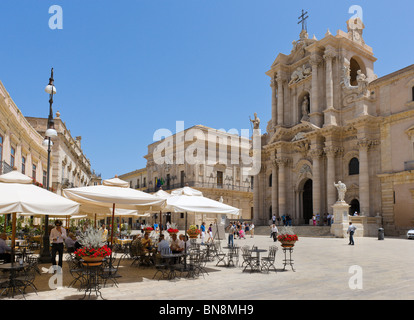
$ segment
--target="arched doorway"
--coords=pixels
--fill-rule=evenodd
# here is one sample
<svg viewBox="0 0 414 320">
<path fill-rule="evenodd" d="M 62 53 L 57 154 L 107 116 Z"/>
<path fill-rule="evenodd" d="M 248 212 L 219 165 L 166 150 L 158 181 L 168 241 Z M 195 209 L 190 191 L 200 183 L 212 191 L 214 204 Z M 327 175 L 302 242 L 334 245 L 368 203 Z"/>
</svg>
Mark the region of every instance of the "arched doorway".
<svg viewBox="0 0 414 320">
<path fill-rule="evenodd" d="M 349 211 L 350 215 L 353 215 L 355 212 L 360 213 L 360 204 L 358 200 L 357 199 L 353 199 L 350 203 L 350 206 Z"/>
<path fill-rule="evenodd" d="M 313 213 L 313 195 L 312 191 L 313 187 L 313 183 L 311 179 L 308 179 L 305 183 L 303 189 L 303 195 L 302 199 L 303 203 L 302 202 L 303 213 L 303 217 L 305 221 L 305 224 L 308 224 L 309 220 L 312 219 Z"/>
</svg>

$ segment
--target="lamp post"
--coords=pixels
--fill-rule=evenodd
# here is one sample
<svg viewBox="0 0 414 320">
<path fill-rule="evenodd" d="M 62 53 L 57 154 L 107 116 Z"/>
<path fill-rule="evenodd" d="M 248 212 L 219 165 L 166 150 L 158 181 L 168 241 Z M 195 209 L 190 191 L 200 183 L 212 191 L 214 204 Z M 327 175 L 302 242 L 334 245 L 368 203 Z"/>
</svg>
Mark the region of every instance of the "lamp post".
<svg viewBox="0 0 414 320">
<path fill-rule="evenodd" d="M 54 128 L 54 124 L 52 107 L 53 101 L 53 95 L 56 94 L 56 88 L 54 87 L 53 68 L 51 70 L 51 76 L 49 80 L 49 84 L 46 86 L 45 91 L 50 95 L 49 104 L 49 113 L 47 125 L 47 129 L 45 135 L 45 139 L 42 144 L 43 146 L 47 147 L 48 156 L 47 163 L 47 183 L 46 181 L 47 190 L 49 190 L 50 172 L 50 158 L 51 148 L 53 145 L 52 138 L 57 138 L 57 132 Z M 49 215 L 45 215 L 45 228 L 43 238 L 43 245 L 39 260 L 43 263 L 51 263 L 50 244 L 49 234 L 48 230 L 49 228 L 48 223 Z"/>
</svg>

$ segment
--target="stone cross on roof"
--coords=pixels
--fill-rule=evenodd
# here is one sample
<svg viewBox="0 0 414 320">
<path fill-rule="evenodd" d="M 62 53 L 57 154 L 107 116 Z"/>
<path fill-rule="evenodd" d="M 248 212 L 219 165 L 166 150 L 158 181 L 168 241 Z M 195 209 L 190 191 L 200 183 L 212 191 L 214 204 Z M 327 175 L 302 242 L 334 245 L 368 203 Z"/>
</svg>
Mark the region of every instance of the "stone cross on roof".
<svg viewBox="0 0 414 320">
<path fill-rule="evenodd" d="M 302 15 L 297 18 L 301 20 L 297 23 L 299 24 L 302 23 L 302 32 L 303 30 L 307 31 L 307 27 L 306 20 L 310 17 L 305 15 L 309 13 L 308 12 L 304 12 L 303 8 L 302 10 Z"/>
</svg>

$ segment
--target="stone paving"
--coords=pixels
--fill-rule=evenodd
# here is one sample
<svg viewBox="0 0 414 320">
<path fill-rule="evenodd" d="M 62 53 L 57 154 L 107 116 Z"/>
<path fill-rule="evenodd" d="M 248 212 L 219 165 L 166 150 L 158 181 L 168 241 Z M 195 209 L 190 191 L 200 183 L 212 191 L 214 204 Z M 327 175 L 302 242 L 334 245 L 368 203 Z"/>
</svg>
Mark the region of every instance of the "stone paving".
<svg viewBox="0 0 414 320">
<path fill-rule="evenodd" d="M 376 238 L 355 238 L 355 246 L 348 245 L 347 239 L 329 238 L 302 238 L 296 244 L 293 254 L 295 273 L 288 267 L 283 271 L 283 252 L 279 242 L 275 243 L 279 249 L 276 255 L 277 272 L 265 273 L 243 273 L 241 268 L 215 267 L 216 262 L 207 263 L 208 275 L 194 279 L 180 278 L 172 281 L 166 280 L 151 280 L 155 270 L 147 268 L 130 267 L 130 261 L 125 262 L 119 272 L 122 276 L 119 287 L 109 285 L 101 290 L 103 298 L 109 300 L 290 300 L 414 300 L 414 241 L 405 239 L 390 238 L 380 241 Z M 64 278 L 63 287 L 52 291 L 47 286 L 51 275 L 46 273 L 37 277 L 36 282 L 39 290 L 37 295 L 29 289 L 25 300 L 79 300 L 84 294 L 76 289 L 66 287 L 71 279 L 64 265 Z M 254 245 L 266 249 L 275 242 L 268 236 L 257 235 L 253 238 L 249 237 L 245 240 L 235 240 L 236 245 Z M 14 299 L 23 299 L 21 295 Z M 97 299 L 93 294 L 90 298 Z M 225 239 L 221 242 L 225 246 Z"/>
</svg>

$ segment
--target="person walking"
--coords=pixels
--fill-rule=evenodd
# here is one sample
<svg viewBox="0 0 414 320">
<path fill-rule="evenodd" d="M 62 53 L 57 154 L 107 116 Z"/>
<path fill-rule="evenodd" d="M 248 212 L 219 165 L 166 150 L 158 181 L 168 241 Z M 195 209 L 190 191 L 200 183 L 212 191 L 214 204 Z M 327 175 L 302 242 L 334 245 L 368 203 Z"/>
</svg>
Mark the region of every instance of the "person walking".
<svg viewBox="0 0 414 320">
<path fill-rule="evenodd" d="M 271 229 L 271 236 L 273 237 L 273 241 L 276 242 L 277 240 L 278 229 L 275 224 L 272 224 Z"/>
<path fill-rule="evenodd" d="M 233 247 L 234 243 L 234 233 L 235 229 L 233 224 L 231 221 L 227 228 L 228 230 L 229 235 L 228 236 L 228 245 L 229 247 Z"/>
<path fill-rule="evenodd" d="M 212 226 L 214 225 L 210 224 L 208 229 L 208 233 L 209 239 L 208 237 L 207 243 L 212 242 L 213 242 L 213 237 Z"/>
<path fill-rule="evenodd" d="M 201 244 L 204 245 L 205 234 L 206 230 L 205 226 L 205 222 L 202 222 L 202 225 L 200 226 L 201 234 Z"/>
<path fill-rule="evenodd" d="M 255 228 L 253 221 L 250 225 L 250 229 L 249 227 L 250 231 L 250 234 L 252 239 L 254 236 L 254 226 Z"/>
<path fill-rule="evenodd" d="M 349 222 L 349 226 L 347 232 L 349 235 L 349 244 L 347 245 L 354 245 L 354 241 L 353 236 L 355 232 L 356 228 L 352 223 L 353 222 Z"/>
<path fill-rule="evenodd" d="M 66 240 L 67 236 L 66 231 L 62 226 L 62 221 L 60 220 L 56 220 L 55 223 L 55 228 L 52 229 L 50 233 L 50 238 L 52 241 L 52 248 L 51 252 L 52 260 L 52 265 L 56 267 L 56 254 L 58 254 L 58 265 L 61 269 L 62 267 L 63 261 L 64 241 Z"/>
</svg>

